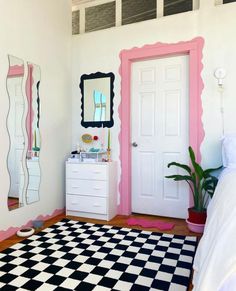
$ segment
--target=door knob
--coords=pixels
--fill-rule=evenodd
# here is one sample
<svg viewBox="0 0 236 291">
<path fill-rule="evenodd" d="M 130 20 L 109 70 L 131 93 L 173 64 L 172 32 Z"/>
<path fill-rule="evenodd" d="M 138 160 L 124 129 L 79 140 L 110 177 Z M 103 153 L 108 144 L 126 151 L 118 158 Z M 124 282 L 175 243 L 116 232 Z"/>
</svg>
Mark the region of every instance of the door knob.
<svg viewBox="0 0 236 291">
<path fill-rule="evenodd" d="M 132 145 L 133 147 L 137 147 L 139 145 L 135 142 L 133 142 Z"/>
</svg>

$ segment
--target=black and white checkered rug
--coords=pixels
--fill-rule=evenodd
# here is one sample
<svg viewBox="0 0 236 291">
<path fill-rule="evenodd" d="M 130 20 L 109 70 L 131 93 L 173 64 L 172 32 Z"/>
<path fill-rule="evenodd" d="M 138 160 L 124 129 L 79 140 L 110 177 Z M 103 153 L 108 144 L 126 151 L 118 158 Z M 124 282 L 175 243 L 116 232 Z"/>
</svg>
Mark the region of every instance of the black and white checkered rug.
<svg viewBox="0 0 236 291">
<path fill-rule="evenodd" d="M 104 225 L 92 224 L 65 219 L 52 226 L 7 249 L 0 254 L 0 291 L 7 290 L 11 291 L 18 290 L 33 290 L 48 291 L 57 290 L 106 291 L 110 290 L 119 291 L 136 291 L 157 290 L 186 291 L 189 284 L 193 259 L 196 247 L 196 237 L 165 234 Z"/>
</svg>

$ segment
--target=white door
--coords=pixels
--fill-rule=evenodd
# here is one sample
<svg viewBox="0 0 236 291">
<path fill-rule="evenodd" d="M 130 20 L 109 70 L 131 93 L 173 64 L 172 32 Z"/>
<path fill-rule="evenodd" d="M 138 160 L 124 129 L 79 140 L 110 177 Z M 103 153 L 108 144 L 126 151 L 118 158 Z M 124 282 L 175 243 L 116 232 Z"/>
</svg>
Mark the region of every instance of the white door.
<svg viewBox="0 0 236 291">
<path fill-rule="evenodd" d="M 166 175 L 180 173 L 176 167 L 167 168 L 168 163 L 174 161 L 189 164 L 188 152 L 189 138 L 189 103 L 188 96 L 189 88 L 188 72 L 189 68 L 188 61 L 188 56 L 177 56 L 133 63 L 131 73 L 132 119 L 131 117 L 132 136 L 132 212 L 179 218 L 186 218 L 189 204 L 189 191 L 185 182 L 177 182 L 165 178 Z"/>
</svg>

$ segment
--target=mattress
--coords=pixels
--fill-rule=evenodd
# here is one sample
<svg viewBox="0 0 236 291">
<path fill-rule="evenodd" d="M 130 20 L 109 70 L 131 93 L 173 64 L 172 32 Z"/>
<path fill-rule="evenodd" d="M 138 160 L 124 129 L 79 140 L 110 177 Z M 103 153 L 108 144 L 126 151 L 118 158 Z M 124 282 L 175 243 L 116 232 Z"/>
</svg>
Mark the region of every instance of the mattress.
<svg viewBox="0 0 236 291">
<path fill-rule="evenodd" d="M 229 169 L 227 168 L 221 173 L 215 193 L 207 209 L 207 219 L 203 236 L 200 241 L 194 261 L 194 272 L 193 279 L 194 291 L 231 291 L 236 290 L 236 210 L 236 169 Z"/>
</svg>

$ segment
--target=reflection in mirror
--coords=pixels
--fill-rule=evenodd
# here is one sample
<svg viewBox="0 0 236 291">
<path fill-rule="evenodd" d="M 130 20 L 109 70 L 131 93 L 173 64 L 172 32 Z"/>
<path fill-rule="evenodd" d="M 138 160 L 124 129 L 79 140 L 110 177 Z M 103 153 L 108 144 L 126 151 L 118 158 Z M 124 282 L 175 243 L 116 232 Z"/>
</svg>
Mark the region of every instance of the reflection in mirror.
<svg viewBox="0 0 236 291">
<path fill-rule="evenodd" d="M 114 95 L 113 91 L 114 75 L 112 72 L 107 74 L 98 72 L 97 73 L 88 75 L 81 75 L 81 81 L 80 85 L 82 96 L 82 120 L 81 124 L 85 127 L 112 127 L 114 122 L 113 121 L 113 99 Z"/>
<path fill-rule="evenodd" d="M 8 95 L 9 99 L 9 110 L 7 120 L 7 126 L 10 140 L 10 144 L 7 162 L 8 169 L 10 177 L 10 187 L 8 195 L 8 205 L 9 211 L 20 207 L 24 205 L 24 192 L 25 177 L 23 169 L 25 140 L 23 129 L 23 125 L 24 123 L 23 119 L 25 107 L 24 104 L 24 98 L 22 90 L 22 84 L 24 76 L 24 62 L 20 59 L 13 56 L 8 56 L 9 64 L 9 68 L 6 82 Z"/>
<path fill-rule="evenodd" d="M 110 119 L 110 116 L 107 116 L 106 113 L 111 113 L 107 110 L 107 106 L 109 109 L 109 104 L 107 104 L 106 99 L 107 99 L 105 95 L 101 92 L 96 90 L 95 89 L 93 94 L 94 100 L 94 108 L 91 107 L 91 111 L 93 114 L 93 121 L 106 121 Z M 92 119 L 90 118 L 88 118 L 88 121 Z M 87 121 L 86 117 L 85 120 Z"/>
<path fill-rule="evenodd" d="M 109 121 L 110 119 L 110 111 L 105 109 L 110 107 L 110 98 L 106 98 L 111 95 L 110 94 L 110 79 L 108 78 L 100 78 L 96 79 L 92 79 L 84 80 L 84 108 L 86 109 L 84 112 L 84 120 L 85 122 L 96 121 Z"/>
<path fill-rule="evenodd" d="M 40 119 L 40 103 L 39 90 L 41 75 L 40 67 L 32 63 L 28 63 L 28 73 L 26 85 L 26 92 L 28 104 L 27 123 L 28 146 L 27 153 L 27 161 L 28 179 L 29 177 L 26 197 L 26 201 L 28 205 L 34 202 L 39 201 L 40 174 L 40 169 L 39 158 L 40 154 L 41 142 L 39 127 Z"/>
</svg>

